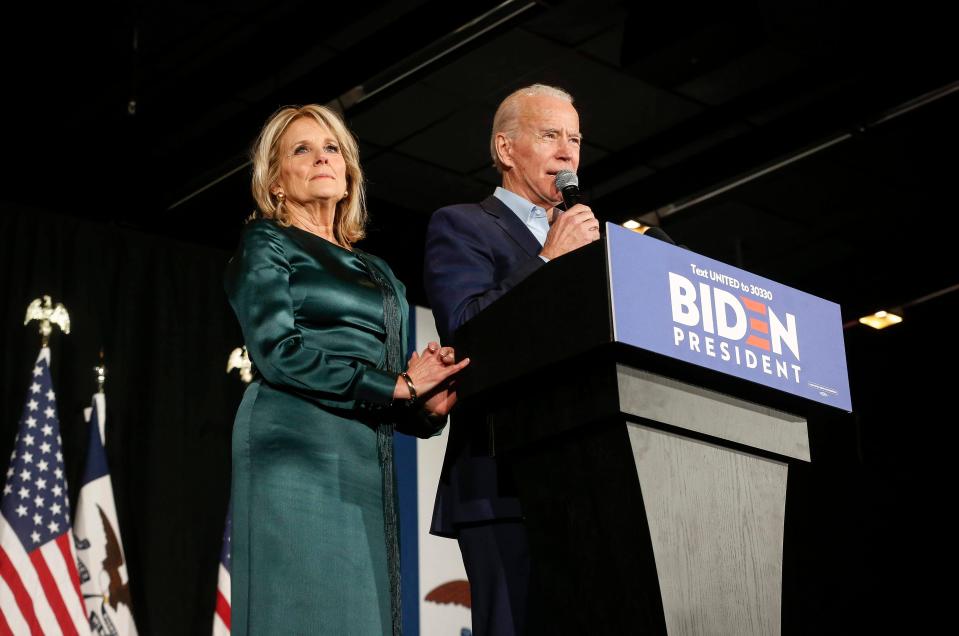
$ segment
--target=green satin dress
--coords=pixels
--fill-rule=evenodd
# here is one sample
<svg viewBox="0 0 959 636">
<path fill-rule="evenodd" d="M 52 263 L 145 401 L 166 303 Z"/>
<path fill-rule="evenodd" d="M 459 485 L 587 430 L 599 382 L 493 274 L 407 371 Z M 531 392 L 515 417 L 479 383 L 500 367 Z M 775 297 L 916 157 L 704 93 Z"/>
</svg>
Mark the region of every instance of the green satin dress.
<svg viewBox="0 0 959 636">
<path fill-rule="evenodd" d="M 382 259 L 345 249 L 302 230 L 263 220 L 246 225 L 238 250 L 227 269 L 226 288 L 258 376 L 247 389 L 236 416 L 233 434 L 232 634 L 338 634 L 381 635 L 395 633 L 390 572 L 384 510 L 384 476 L 376 429 L 386 418 L 396 422 L 401 429 L 424 437 L 438 433 L 443 424 L 403 408 L 390 406 L 397 375 L 384 369 L 387 336 L 384 318 L 384 294 L 374 279 L 392 286 L 399 305 L 399 342 L 407 342 L 408 310 L 403 287 Z"/>
</svg>

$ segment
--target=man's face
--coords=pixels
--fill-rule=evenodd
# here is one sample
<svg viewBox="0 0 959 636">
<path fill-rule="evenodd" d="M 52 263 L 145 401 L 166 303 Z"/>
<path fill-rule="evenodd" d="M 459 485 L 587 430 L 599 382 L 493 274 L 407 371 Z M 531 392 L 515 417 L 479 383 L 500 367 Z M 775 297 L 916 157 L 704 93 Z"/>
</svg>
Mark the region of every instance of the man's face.
<svg viewBox="0 0 959 636">
<path fill-rule="evenodd" d="M 562 99 L 546 95 L 536 95 L 522 98 L 518 127 L 512 137 L 506 136 L 499 140 L 500 158 L 504 165 L 503 187 L 548 210 L 561 201 L 563 197 L 555 187 L 555 176 L 559 171 L 568 170 L 576 172 L 579 164 L 581 138 L 577 111 L 570 103 Z"/>
</svg>

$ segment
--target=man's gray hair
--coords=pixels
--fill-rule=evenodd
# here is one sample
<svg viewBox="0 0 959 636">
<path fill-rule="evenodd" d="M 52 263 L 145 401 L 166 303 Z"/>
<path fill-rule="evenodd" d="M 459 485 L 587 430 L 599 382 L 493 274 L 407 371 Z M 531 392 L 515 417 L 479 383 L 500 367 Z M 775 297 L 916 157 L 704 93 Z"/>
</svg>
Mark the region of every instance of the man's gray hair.
<svg viewBox="0 0 959 636">
<path fill-rule="evenodd" d="M 514 91 L 501 102 L 494 116 L 490 144 L 490 150 L 492 159 L 497 171 L 502 172 L 503 168 L 496 151 L 496 137 L 498 133 L 503 133 L 510 137 L 514 135 L 518 126 L 522 98 L 543 95 L 554 97 L 573 104 L 573 97 L 566 91 L 557 87 L 537 83 Z"/>
</svg>

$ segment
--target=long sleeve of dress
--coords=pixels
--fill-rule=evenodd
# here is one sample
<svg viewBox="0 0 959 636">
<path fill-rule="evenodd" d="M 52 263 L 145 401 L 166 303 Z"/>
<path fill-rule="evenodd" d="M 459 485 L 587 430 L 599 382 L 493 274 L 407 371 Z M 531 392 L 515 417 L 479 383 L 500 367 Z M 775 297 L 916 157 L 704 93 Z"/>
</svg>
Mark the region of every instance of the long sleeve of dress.
<svg viewBox="0 0 959 636">
<path fill-rule="evenodd" d="M 351 410 L 364 402 L 383 405 L 391 403 L 396 381 L 394 374 L 373 367 L 366 361 L 335 355 L 307 346 L 294 321 L 294 306 L 290 288 L 291 267 L 276 229 L 265 223 L 258 223 L 246 228 L 239 251 L 227 268 L 226 291 L 239 321 L 249 355 L 260 374 L 270 384 L 290 389 L 326 406 Z"/>
</svg>

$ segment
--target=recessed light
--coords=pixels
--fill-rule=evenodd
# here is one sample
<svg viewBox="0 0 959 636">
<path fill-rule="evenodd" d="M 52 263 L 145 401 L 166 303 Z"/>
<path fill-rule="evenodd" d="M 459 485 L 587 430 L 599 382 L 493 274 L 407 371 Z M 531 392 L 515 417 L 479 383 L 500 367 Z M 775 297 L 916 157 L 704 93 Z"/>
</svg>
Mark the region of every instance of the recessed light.
<svg viewBox="0 0 959 636">
<path fill-rule="evenodd" d="M 882 310 L 870 315 L 859 318 L 859 322 L 875 329 L 882 329 L 901 322 L 903 319 L 900 315 Z"/>
</svg>

